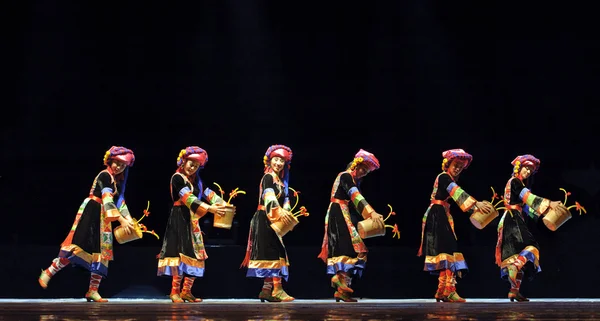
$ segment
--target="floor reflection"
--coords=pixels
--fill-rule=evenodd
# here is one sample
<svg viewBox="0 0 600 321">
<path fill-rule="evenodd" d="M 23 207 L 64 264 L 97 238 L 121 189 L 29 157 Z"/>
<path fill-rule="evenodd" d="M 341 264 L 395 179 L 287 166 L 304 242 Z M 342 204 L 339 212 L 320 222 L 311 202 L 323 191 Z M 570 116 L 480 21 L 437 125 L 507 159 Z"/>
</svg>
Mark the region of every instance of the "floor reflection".
<svg viewBox="0 0 600 321">
<path fill-rule="evenodd" d="M 564 320 L 572 319 L 585 320 L 597 320 L 600 315 L 600 300 L 543 300 L 524 303 L 511 303 L 504 300 L 472 300 L 463 304 L 436 303 L 431 300 L 363 300 L 358 303 L 334 303 L 329 300 L 301 300 L 291 303 L 260 303 L 255 300 L 210 300 L 197 304 L 173 304 L 166 300 L 113 300 L 108 303 L 88 303 L 81 300 L 0 300 L 0 320 L 31 320 L 48 321 L 63 320 L 67 321 L 84 320 L 128 321 L 147 320 L 173 321 L 178 320 L 209 320 L 213 321 L 232 320 L 357 320 L 365 321 L 386 320 Z"/>
</svg>

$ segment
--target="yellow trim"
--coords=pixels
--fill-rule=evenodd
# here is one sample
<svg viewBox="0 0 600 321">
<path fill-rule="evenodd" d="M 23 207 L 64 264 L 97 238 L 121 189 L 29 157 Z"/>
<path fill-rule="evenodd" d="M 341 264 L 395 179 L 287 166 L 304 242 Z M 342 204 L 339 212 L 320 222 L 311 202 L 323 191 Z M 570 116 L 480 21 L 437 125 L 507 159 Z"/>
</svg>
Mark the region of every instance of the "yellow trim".
<svg viewBox="0 0 600 321">
<path fill-rule="evenodd" d="M 338 256 L 330 258 L 327 259 L 327 265 L 334 265 L 340 263 L 345 264 L 354 265 L 360 260 L 367 261 L 367 253 L 362 252 L 364 253 L 358 253 L 358 256 L 354 258 L 346 256 Z"/>
<path fill-rule="evenodd" d="M 425 264 L 438 264 L 442 261 L 447 261 L 453 263 L 459 261 L 463 261 L 465 260 L 463 254 L 459 252 L 452 253 L 454 254 L 441 253 L 436 256 L 426 256 L 425 260 Z"/>
<path fill-rule="evenodd" d="M 535 258 L 533 263 L 535 267 L 539 267 L 539 251 L 536 247 L 532 246 L 526 246 L 523 250 L 518 253 L 511 256 L 502 261 L 501 266 L 499 267 L 504 268 L 515 263 L 516 263 L 517 259 L 522 251 L 527 251 L 531 252 L 534 256 Z"/>
<path fill-rule="evenodd" d="M 249 263 L 248 268 L 255 269 L 280 269 L 285 266 L 289 266 L 289 264 L 286 260 L 285 258 L 281 258 L 278 260 L 250 260 Z"/>
<path fill-rule="evenodd" d="M 180 253 L 180 257 L 166 257 L 162 259 L 159 259 L 158 268 L 166 267 L 167 266 L 176 267 L 183 263 L 189 266 L 200 268 L 205 268 L 205 261 L 196 259 L 185 255 Z"/>
</svg>

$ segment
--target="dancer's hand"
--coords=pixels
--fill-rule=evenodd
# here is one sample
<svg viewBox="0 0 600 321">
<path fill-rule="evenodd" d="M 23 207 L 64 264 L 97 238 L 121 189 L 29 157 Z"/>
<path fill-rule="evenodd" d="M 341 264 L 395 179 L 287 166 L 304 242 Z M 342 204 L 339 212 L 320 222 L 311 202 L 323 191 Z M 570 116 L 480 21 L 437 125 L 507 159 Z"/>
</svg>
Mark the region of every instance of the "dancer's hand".
<svg viewBox="0 0 600 321">
<path fill-rule="evenodd" d="M 383 229 L 385 226 L 384 220 L 383 219 L 383 215 L 374 212 L 372 213 L 371 214 L 371 218 L 373 222 L 379 226 L 379 229 Z"/>
<path fill-rule="evenodd" d="M 123 229 L 126 235 L 127 234 L 128 235 L 132 233 L 134 229 L 133 221 L 129 215 L 128 218 L 125 218 L 121 216 L 118 220 L 119 220 L 120 225 Z"/>
<path fill-rule="evenodd" d="M 294 220 L 292 213 L 282 208 L 283 209 L 280 209 L 281 214 L 280 217 L 281 221 L 287 225 L 288 224 L 293 224 Z"/>
<path fill-rule="evenodd" d="M 558 201 L 551 201 L 550 204 L 550 208 L 554 209 L 559 206 L 562 205 L 562 202 Z"/>
<path fill-rule="evenodd" d="M 220 204 L 216 204 L 212 205 L 208 208 L 208 212 L 209 212 L 215 215 L 224 216 L 226 212 L 226 206 L 222 203 Z"/>
<path fill-rule="evenodd" d="M 493 206 L 488 202 L 476 202 L 476 205 L 475 205 L 479 210 L 485 214 L 488 214 L 492 212 L 493 210 Z"/>
</svg>

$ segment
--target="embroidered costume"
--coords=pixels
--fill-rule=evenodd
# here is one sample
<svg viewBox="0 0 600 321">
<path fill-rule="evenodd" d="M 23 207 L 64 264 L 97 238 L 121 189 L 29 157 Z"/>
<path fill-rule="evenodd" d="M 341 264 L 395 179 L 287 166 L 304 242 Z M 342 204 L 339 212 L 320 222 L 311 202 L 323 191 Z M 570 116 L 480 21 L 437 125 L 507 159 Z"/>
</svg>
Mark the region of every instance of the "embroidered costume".
<svg viewBox="0 0 600 321">
<path fill-rule="evenodd" d="M 457 177 L 453 177 L 449 169 L 453 162 L 462 163 L 465 169 L 469 166 L 472 160 L 472 156 L 461 149 L 453 149 L 442 153 L 443 158 L 442 168 L 443 172 L 436 177 L 430 199 L 430 204 L 423 217 L 422 226 L 421 244 L 417 256 L 425 255 L 424 270 L 439 276 L 438 288 L 435 295 L 436 301 L 453 302 L 466 302 L 456 293 L 456 275 L 460 276 L 467 272 L 468 268 L 462 253 L 458 249 L 457 239 L 454 229 L 454 222 L 450 210 L 450 198 L 456 203 L 463 212 L 469 212 L 478 202 L 456 183 Z"/>
<path fill-rule="evenodd" d="M 204 245 L 199 223 L 199 219 L 208 213 L 209 205 L 200 199 L 204 199 L 212 205 L 223 203 L 222 199 L 212 190 L 204 186 L 199 174 L 201 169 L 206 165 L 208 158 L 206 151 L 196 146 L 192 146 L 181 150 L 177 162 L 178 168 L 171 178 L 171 197 L 174 202 L 172 207 L 163 239 L 163 243 L 158 262 L 158 276 L 172 276 L 172 287 L 170 297 L 174 303 L 179 303 L 184 301 L 193 302 L 201 302 L 201 299 L 192 296 L 191 289 L 196 277 L 204 277 L 205 261 L 208 257 Z M 191 177 L 187 175 L 185 170 L 186 162 L 190 160 L 196 162 L 197 167 Z M 180 288 L 183 279 L 183 289 Z"/>
<path fill-rule="evenodd" d="M 520 301 L 530 301 L 519 292 L 521 282 L 525 275 L 531 278 L 541 270 L 539 263 L 539 245 L 527 227 L 526 222 L 526 216 L 532 217 L 546 214 L 551 204 L 550 200 L 532 194 L 523 182 L 524 178 L 521 173 L 522 167 L 529 167 L 531 171 L 528 177 L 535 174 L 539 168 L 540 160 L 531 155 L 522 155 L 517 157 L 512 161 L 513 169 L 513 175 L 506 184 L 504 195 L 504 204 L 507 209 L 504 213 L 498 225 L 498 238 L 495 255 L 497 264 L 501 270 L 501 278 L 508 280 L 511 286 L 508 299 Z"/>
<path fill-rule="evenodd" d="M 43 288 L 47 287 L 51 277 L 70 263 L 83 268 L 91 272 L 89 290 L 85 296 L 88 301 L 107 302 L 98 293 L 98 288 L 102 278 L 107 277 L 109 261 L 113 260 L 113 239 L 111 222 L 118 220 L 123 224 L 124 220 L 131 221 L 131 217 L 125 201 L 124 196 L 128 173 L 135 160 L 133 152 L 127 148 L 114 146 L 105 153 L 104 162 L 106 169 L 100 172 L 95 178 L 87 198 L 81 203 L 70 232 L 63 242 L 58 256 L 47 269 L 42 272 L 38 281 Z"/>
<path fill-rule="evenodd" d="M 282 279 L 288 280 L 289 274 L 288 270 L 289 262 L 283 239 L 269 225 L 281 219 L 283 215 L 288 215 L 291 208 L 288 196 L 288 192 L 290 172 L 290 165 L 292 158 L 292 151 L 289 147 L 282 145 L 273 145 L 267 150 L 263 159 L 265 166 L 259 189 L 259 203 L 256 211 L 251 221 L 246 255 L 242 265 L 247 267 L 247 277 L 264 278 L 263 288 L 259 295 L 259 299 L 264 302 L 266 300 L 271 302 L 290 301 L 295 300 L 282 289 Z M 284 161 L 282 168 L 278 173 L 271 164 L 276 161 Z"/>
<path fill-rule="evenodd" d="M 327 274 L 332 274 L 331 284 L 336 290 L 334 297 L 339 301 L 354 302 L 350 295 L 353 291 L 350 287 L 353 276 L 361 276 L 366 264 L 368 250 L 358 233 L 352 221 L 350 209 L 350 203 L 363 219 L 369 219 L 374 211 L 360 192 L 360 185 L 361 179 L 357 178 L 357 166 L 362 165 L 368 173 L 380 168 L 379 160 L 374 155 L 361 149 L 355 156 L 347 170 L 338 174 L 331 189 L 330 202 L 325 219 L 325 230 L 321 252 L 318 257 L 322 259 L 327 265 Z"/>
</svg>

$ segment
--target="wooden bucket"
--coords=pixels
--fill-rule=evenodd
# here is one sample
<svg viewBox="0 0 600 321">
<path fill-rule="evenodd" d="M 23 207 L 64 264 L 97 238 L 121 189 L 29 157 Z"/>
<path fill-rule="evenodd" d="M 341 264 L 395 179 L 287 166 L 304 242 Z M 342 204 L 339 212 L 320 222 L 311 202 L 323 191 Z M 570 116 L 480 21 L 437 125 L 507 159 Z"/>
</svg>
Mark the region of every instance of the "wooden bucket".
<svg viewBox="0 0 600 321">
<path fill-rule="evenodd" d="M 385 235 L 386 231 L 385 226 L 380 226 L 374 222 L 371 218 L 361 221 L 357 224 L 359 236 L 363 239 Z"/>
<path fill-rule="evenodd" d="M 291 216 L 293 219 L 292 223 L 287 223 L 287 224 L 282 221 L 281 220 L 271 224 L 271 228 L 281 237 L 282 237 L 293 229 L 299 222 L 297 218 L 293 216 Z"/>
<path fill-rule="evenodd" d="M 470 218 L 471 223 L 477 228 L 479 229 L 483 229 L 497 217 L 499 216 L 499 215 L 498 211 L 494 208 L 492 206 L 493 210 L 490 213 L 486 214 L 481 211 L 474 211 Z"/>
<path fill-rule="evenodd" d="M 561 226 L 568 220 L 572 217 L 570 212 L 562 203 L 560 205 L 554 208 L 550 208 L 547 214 L 543 217 L 543 221 L 547 228 L 551 230 L 551 231 L 555 231 Z"/>
<path fill-rule="evenodd" d="M 218 228 L 231 229 L 233 220 L 235 214 L 235 210 L 234 206 L 230 205 L 227 205 L 225 209 L 226 211 L 224 215 L 223 216 L 215 215 L 214 216 L 213 226 Z"/>
<path fill-rule="evenodd" d="M 131 234 L 126 234 L 122 227 L 123 226 L 119 226 L 114 229 L 113 233 L 115 238 L 119 244 L 123 244 L 134 240 L 140 239 L 144 236 L 143 235 L 141 228 L 138 223 L 134 221 L 134 228 Z"/>
</svg>

